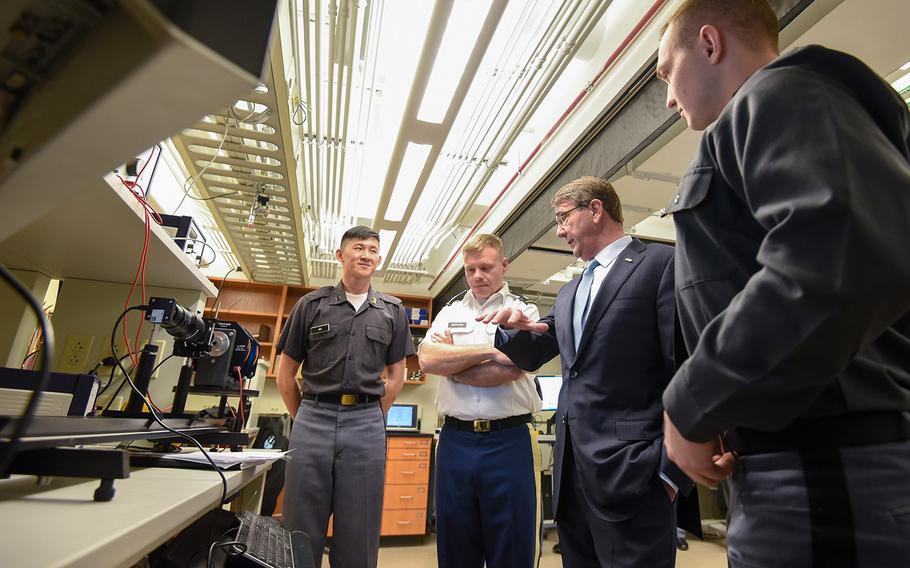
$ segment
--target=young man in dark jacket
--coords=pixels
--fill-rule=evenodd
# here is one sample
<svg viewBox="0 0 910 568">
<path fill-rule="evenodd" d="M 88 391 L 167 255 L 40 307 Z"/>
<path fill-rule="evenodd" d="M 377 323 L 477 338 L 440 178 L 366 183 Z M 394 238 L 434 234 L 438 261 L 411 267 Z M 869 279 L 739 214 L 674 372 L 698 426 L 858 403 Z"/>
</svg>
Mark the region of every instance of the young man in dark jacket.
<svg viewBox="0 0 910 568">
<path fill-rule="evenodd" d="M 905 102 L 873 71 L 851 56 L 814 45 L 778 56 L 776 16 L 765 0 L 689 0 L 672 16 L 660 42 L 657 76 L 668 84 L 667 106 L 677 110 L 693 130 L 705 130 L 696 158 L 667 209 L 677 224 L 676 283 L 679 320 L 689 356 L 664 393 L 666 444 L 670 458 L 699 483 L 715 484 L 732 472 L 733 510 L 728 536 L 730 566 L 906 566 L 910 553 L 910 273 L 906 246 L 910 213 L 910 116 Z"/>
</svg>

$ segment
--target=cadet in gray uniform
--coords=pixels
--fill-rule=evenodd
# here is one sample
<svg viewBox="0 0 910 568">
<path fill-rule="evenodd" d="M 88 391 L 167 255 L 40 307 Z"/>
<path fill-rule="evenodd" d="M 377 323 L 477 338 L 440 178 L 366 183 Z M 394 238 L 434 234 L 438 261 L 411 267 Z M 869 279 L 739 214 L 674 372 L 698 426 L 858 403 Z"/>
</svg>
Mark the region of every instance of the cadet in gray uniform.
<svg viewBox="0 0 910 568">
<path fill-rule="evenodd" d="M 334 568 L 373 567 L 377 565 L 386 459 L 385 414 L 403 385 L 406 356 L 415 352 L 401 300 L 375 291 L 369 282 L 380 262 L 378 233 L 360 225 L 345 232 L 335 256 L 342 265 L 342 280 L 338 285 L 322 287 L 298 300 L 276 346 L 281 353 L 277 382 L 283 400 L 290 413 L 296 416 L 291 433 L 290 456 L 285 480 L 284 521 L 286 528 L 305 532 L 310 537 L 316 567 L 320 567 L 329 517 L 333 514 L 333 544 L 329 559 Z M 303 393 L 295 377 L 302 363 Z M 384 372 L 388 380 L 384 385 L 381 376 Z"/>
<path fill-rule="evenodd" d="M 679 112 L 693 130 L 705 130 L 696 157 L 669 206 L 677 228 L 676 291 L 680 329 L 689 355 L 664 392 L 666 444 L 670 457 L 696 481 L 713 485 L 732 472 L 731 522 L 727 534 L 730 567 L 833 567 L 906 568 L 910 563 L 910 265 L 907 254 L 910 207 L 910 112 L 898 93 L 857 58 L 813 45 L 778 55 L 778 20 L 766 0 L 687 0 L 670 19 L 658 51 L 657 77 L 668 83 L 667 106 Z"/>
</svg>

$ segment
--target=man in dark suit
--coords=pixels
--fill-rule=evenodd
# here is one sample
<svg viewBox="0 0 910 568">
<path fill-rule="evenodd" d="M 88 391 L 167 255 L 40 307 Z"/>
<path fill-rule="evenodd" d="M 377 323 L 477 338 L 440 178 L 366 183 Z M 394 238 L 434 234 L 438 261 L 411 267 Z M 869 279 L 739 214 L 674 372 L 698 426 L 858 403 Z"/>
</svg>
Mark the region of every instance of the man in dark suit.
<svg viewBox="0 0 910 568">
<path fill-rule="evenodd" d="M 593 177 L 582 177 L 558 190 L 553 201 L 557 223 L 557 235 L 567 241 L 575 256 L 589 262 L 582 276 L 563 287 L 550 314 L 535 322 L 516 309 L 502 309 L 481 319 L 501 325 L 496 346 L 518 367 L 531 371 L 560 354 L 564 380 L 558 402 L 554 481 L 554 506 L 564 564 L 573 567 L 644 566 L 655 568 L 674 566 L 676 543 L 674 500 L 688 496 L 693 484 L 667 457 L 663 449 L 661 395 L 673 374 L 674 307 L 673 248 L 663 245 L 646 245 L 623 233 L 621 202 L 609 182 Z"/>
</svg>

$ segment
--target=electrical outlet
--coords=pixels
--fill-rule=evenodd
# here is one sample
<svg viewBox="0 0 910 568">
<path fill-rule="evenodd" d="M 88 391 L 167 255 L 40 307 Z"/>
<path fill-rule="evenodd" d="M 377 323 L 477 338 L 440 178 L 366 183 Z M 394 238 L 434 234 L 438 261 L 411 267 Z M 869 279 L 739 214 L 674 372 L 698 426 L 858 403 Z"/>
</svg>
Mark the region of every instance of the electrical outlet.
<svg viewBox="0 0 910 568">
<path fill-rule="evenodd" d="M 87 370 L 87 366 L 88 356 L 91 350 L 94 340 L 94 336 L 86 334 L 72 333 L 68 334 L 60 364 L 60 370 L 65 372 L 82 373 Z"/>
<path fill-rule="evenodd" d="M 157 365 L 162 363 L 167 355 L 165 355 L 166 341 L 159 339 L 154 342 L 158 349 L 156 361 L 156 367 L 155 371 L 152 375 L 151 379 L 153 380 L 157 379 L 161 367 Z"/>
</svg>

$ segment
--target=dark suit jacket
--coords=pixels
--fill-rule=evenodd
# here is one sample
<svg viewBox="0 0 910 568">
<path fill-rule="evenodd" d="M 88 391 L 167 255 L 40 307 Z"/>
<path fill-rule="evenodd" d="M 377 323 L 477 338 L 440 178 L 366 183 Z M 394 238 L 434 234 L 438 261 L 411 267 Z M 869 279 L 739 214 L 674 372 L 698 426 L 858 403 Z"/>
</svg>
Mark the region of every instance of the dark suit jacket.
<svg viewBox="0 0 910 568">
<path fill-rule="evenodd" d="M 557 431 L 554 464 L 554 508 L 557 512 L 566 440 L 567 424 L 584 494 L 598 515 L 609 521 L 623 520 L 635 513 L 637 498 L 648 495 L 660 470 L 680 488 L 680 499 L 690 494 L 693 484 L 667 457 L 663 444 L 661 395 L 675 371 L 673 348 L 675 314 L 673 248 L 665 245 L 645 245 L 635 239 L 620 253 L 593 301 L 577 353 L 574 346 L 572 319 L 574 299 L 579 278 L 561 288 L 552 311 L 539 321 L 549 324 L 549 330 L 541 334 L 515 330 L 498 333 L 498 347 L 521 369 L 535 370 L 559 353 L 564 377 L 556 415 Z M 700 528 L 685 526 L 690 531 L 700 534 Z"/>
</svg>

